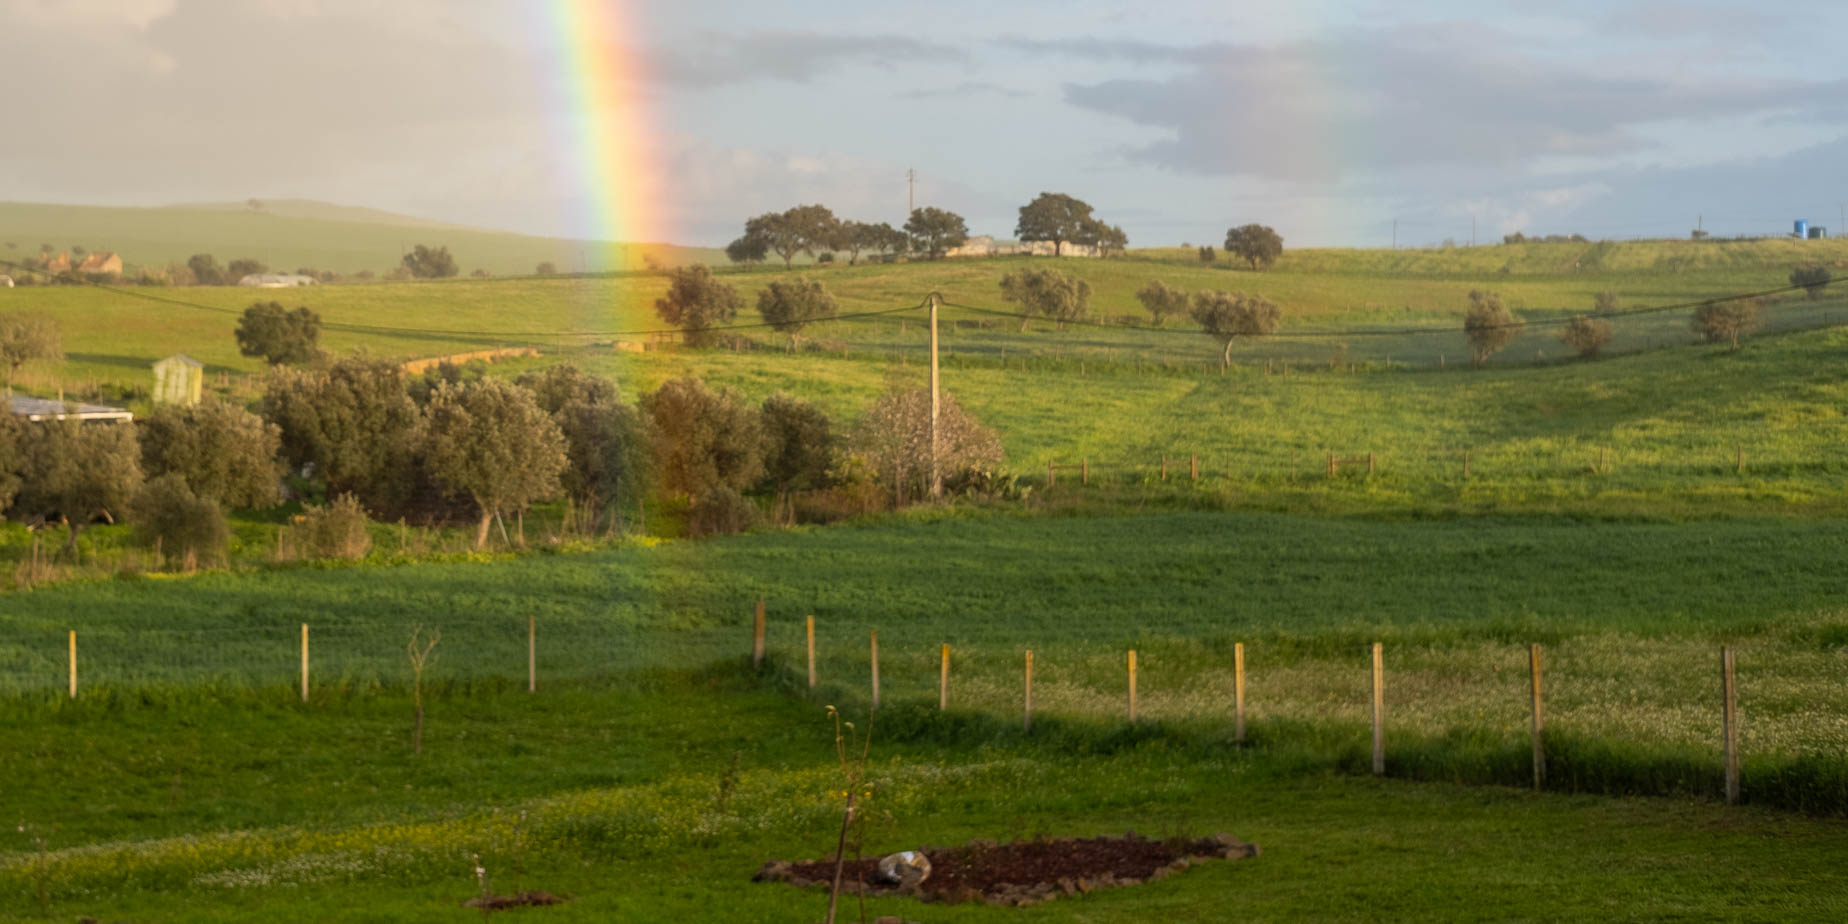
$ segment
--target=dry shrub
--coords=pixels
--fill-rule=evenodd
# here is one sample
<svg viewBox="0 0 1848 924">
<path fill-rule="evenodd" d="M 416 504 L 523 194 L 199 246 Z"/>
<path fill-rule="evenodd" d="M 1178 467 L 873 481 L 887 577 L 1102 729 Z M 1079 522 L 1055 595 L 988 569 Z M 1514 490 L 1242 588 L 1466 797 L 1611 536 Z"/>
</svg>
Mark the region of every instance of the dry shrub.
<svg viewBox="0 0 1848 924">
<path fill-rule="evenodd" d="M 369 520 L 355 495 L 343 494 L 325 506 L 309 505 L 305 510 L 301 525 L 297 528 L 298 549 L 312 558 L 359 560 L 368 554 L 372 543 L 368 528 Z"/>
<path fill-rule="evenodd" d="M 694 502 L 688 512 L 687 530 L 690 536 L 728 535 L 742 532 L 758 524 L 761 519 L 761 513 L 756 505 L 731 488 L 722 486 L 713 489 Z"/>
</svg>

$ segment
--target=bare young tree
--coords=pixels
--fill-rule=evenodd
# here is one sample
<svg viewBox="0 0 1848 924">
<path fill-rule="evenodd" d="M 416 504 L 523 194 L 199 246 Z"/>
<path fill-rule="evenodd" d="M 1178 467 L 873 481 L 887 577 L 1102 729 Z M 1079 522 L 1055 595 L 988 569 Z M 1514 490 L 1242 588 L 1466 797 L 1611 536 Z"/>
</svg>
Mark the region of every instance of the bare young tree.
<svg viewBox="0 0 1848 924">
<path fill-rule="evenodd" d="M 921 496 L 928 487 L 926 480 L 931 469 L 930 396 L 928 389 L 889 390 L 874 402 L 853 432 L 851 447 L 892 490 L 895 503 L 902 507 L 907 496 Z M 937 470 L 947 476 L 1000 462 L 1003 456 L 999 437 L 961 407 L 952 393 L 942 392 L 939 412 Z"/>
<path fill-rule="evenodd" d="M 412 734 L 413 754 L 421 756 L 421 744 L 424 722 L 424 708 L 421 692 L 422 679 L 427 666 L 434 662 L 434 650 L 440 640 L 440 629 L 432 628 L 426 640 L 423 636 L 423 625 L 419 623 L 414 625 L 407 646 L 407 653 L 412 673 L 412 687 L 414 710 L 414 724 Z"/>
</svg>

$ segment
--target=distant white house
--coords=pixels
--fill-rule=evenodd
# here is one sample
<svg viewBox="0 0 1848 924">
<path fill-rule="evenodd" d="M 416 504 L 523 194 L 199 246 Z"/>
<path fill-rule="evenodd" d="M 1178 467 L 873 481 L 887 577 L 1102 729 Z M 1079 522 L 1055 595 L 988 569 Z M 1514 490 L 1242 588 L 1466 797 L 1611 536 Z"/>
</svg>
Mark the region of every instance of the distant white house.
<svg viewBox="0 0 1848 924">
<path fill-rule="evenodd" d="M 1018 255 L 1055 256 L 1055 245 L 1048 241 L 1021 242 L 1015 241 L 998 241 L 991 235 L 977 235 L 968 237 L 963 245 L 948 250 L 944 256 L 952 258 L 988 257 Z M 1063 257 L 1098 257 L 1102 255 L 1097 247 L 1071 242 L 1066 242 L 1056 249 Z"/>
<path fill-rule="evenodd" d="M 60 400 L 13 395 L 9 397 L 10 412 L 16 417 L 35 422 L 54 420 L 74 419 L 84 422 L 129 422 L 133 420 L 132 413 L 123 408 L 68 402 Z"/>
<path fill-rule="evenodd" d="M 11 288 L 15 286 L 14 280 L 9 275 L 0 275 L 0 288 Z"/>
<path fill-rule="evenodd" d="M 251 274 L 243 277 L 238 281 L 240 286 L 264 288 L 282 288 L 303 286 L 316 284 L 317 280 L 310 276 L 291 274 Z"/>
</svg>

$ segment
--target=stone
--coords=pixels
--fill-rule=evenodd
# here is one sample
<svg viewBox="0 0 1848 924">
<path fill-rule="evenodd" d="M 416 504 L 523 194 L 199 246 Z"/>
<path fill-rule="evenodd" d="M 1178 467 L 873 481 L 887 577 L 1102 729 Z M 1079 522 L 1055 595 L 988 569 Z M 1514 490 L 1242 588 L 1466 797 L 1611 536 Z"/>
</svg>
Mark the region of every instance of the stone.
<svg viewBox="0 0 1848 924">
<path fill-rule="evenodd" d="M 931 870 L 930 861 L 924 853 L 917 851 L 904 851 L 882 857 L 876 865 L 876 875 L 879 881 L 888 884 L 895 884 L 907 889 L 915 888 L 929 877 Z"/>
</svg>

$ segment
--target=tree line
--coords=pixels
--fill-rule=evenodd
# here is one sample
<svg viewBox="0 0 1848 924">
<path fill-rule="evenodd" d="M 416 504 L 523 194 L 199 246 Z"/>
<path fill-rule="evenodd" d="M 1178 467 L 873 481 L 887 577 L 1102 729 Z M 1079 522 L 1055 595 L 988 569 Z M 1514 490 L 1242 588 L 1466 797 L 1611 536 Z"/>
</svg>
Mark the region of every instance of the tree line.
<svg viewBox="0 0 1848 924">
<path fill-rule="evenodd" d="M 0 419 L 0 510 L 35 527 L 63 526 L 66 553 L 75 553 L 80 532 L 96 521 L 131 523 L 139 540 L 171 562 L 208 563 L 223 559 L 229 538 L 226 510 L 271 508 L 289 498 L 304 501 L 309 544 L 329 555 L 364 553 L 367 518 L 472 523 L 477 548 L 496 534 L 514 544 L 508 525 L 535 504 L 563 501 L 584 534 L 619 530 L 626 513 L 653 496 L 684 506 L 689 535 L 733 532 L 755 525 L 767 506 L 781 523 L 797 519 L 797 496 L 817 495 L 818 516 L 855 514 L 925 496 L 930 459 L 928 394 L 896 387 L 875 399 L 855 426 L 844 430 L 816 405 L 781 393 L 756 404 L 690 377 L 672 380 L 632 402 L 624 400 L 613 382 L 562 364 L 507 380 L 485 376 L 485 366 L 442 366 L 421 375 L 407 374 L 395 363 L 359 354 L 272 371 L 260 400 L 250 407 L 214 400 L 188 407 L 163 407 L 132 425 Z M 1005 488 L 993 469 L 1002 459 L 999 438 L 944 394 L 938 462 L 954 492 L 990 492 Z"/>
</svg>

